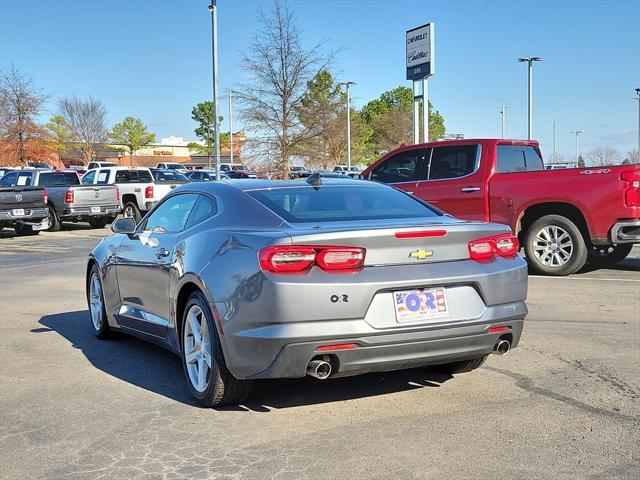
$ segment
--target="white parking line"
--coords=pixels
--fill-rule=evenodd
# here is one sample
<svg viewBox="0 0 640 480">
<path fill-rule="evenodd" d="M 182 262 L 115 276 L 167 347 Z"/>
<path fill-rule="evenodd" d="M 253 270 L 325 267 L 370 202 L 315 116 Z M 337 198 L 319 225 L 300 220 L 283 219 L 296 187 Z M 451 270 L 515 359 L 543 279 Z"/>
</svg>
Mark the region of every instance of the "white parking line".
<svg viewBox="0 0 640 480">
<path fill-rule="evenodd" d="M 575 277 L 569 276 L 563 277 L 553 276 L 529 275 L 529 278 L 541 278 L 545 279 L 568 280 L 581 280 L 600 281 L 604 281 L 627 282 L 640 282 L 640 279 L 626 279 L 608 278 L 586 277 Z"/>
</svg>

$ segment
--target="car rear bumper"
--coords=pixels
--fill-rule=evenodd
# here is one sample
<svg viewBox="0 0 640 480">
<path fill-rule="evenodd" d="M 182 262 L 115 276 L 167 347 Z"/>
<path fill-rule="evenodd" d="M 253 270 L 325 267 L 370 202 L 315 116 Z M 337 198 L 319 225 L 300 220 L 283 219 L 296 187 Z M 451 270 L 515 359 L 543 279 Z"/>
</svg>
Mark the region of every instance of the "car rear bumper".
<svg viewBox="0 0 640 480">
<path fill-rule="evenodd" d="M 69 207 L 62 210 L 61 218 L 76 217 L 97 217 L 109 215 L 116 215 L 120 213 L 121 209 L 119 205 L 106 205 L 104 206 L 99 206 L 100 210 L 99 212 L 93 212 L 91 206 L 85 207 Z"/>
<path fill-rule="evenodd" d="M 523 329 L 524 318 L 527 312 L 524 302 L 497 309 L 491 309 L 483 321 L 470 325 L 413 332 L 391 333 L 366 336 L 347 336 L 340 338 L 331 337 L 307 342 L 286 344 L 281 349 L 273 363 L 266 370 L 246 377 L 254 379 L 300 377 L 306 376 L 306 367 L 312 359 L 326 355 L 330 356 L 335 368 L 332 377 L 356 375 L 377 371 L 386 371 L 451 362 L 479 357 L 490 354 L 500 339 L 507 338 L 513 347 L 518 345 Z M 356 344 L 354 349 L 317 351 L 318 347 L 337 344 Z M 503 314 L 505 308 L 516 315 L 511 319 L 494 320 L 489 318 Z M 506 326 L 510 329 L 494 333 L 489 333 L 489 327 Z"/>
<path fill-rule="evenodd" d="M 612 227 L 610 236 L 612 244 L 633 243 L 640 243 L 640 221 L 623 221 L 617 223 Z"/>
<path fill-rule="evenodd" d="M 6 222 L 25 221 L 39 221 L 48 216 L 48 212 L 47 208 L 35 208 L 31 209 L 24 209 L 24 215 L 14 216 L 13 214 L 13 210 L 0 210 L 0 221 Z"/>
</svg>

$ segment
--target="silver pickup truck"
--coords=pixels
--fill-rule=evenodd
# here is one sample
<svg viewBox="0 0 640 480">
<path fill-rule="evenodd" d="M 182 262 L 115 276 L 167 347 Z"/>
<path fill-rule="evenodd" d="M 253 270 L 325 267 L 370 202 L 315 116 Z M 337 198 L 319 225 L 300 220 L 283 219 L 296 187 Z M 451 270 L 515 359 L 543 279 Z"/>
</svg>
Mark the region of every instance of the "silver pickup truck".
<svg viewBox="0 0 640 480">
<path fill-rule="evenodd" d="M 92 228 L 102 228 L 112 221 L 121 210 L 118 186 L 106 185 L 83 186 L 76 172 L 51 170 L 25 169 L 10 172 L 2 178 L 2 184 L 9 186 L 36 186 L 43 187 L 47 190 L 49 230 L 54 231 L 59 230 L 62 221 L 81 222 L 88 222 Z"/>
</svg>

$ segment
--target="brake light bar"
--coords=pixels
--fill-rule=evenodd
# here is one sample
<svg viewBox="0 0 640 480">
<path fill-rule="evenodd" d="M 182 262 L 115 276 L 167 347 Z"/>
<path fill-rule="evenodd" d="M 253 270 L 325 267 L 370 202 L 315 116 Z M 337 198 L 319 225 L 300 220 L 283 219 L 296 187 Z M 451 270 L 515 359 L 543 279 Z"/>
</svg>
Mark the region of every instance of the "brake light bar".
<svg viewBox="0 0 640 480">
<path fill-rule="evenodd" d="M 395 233 L 395 237 L 399 239 L 414 238 L 440 237 L 447 235 L 447 230 L 422 230 L 424 231 L 419 231 L 397 232 Z"/>
<path fill-rule="evenodd" d="M 265 247 L 258 254 L 261 269 L 274 273 L 305 273 L 315 265 L 326 271 L 340 271 L 357 270 L 363 266 L 366 252 L 365 248 L 355 247 L 329 246 L 285 245 Z"/>
<path fill-rule="evenodd" d="M 471 241 L 468 244 L 469 255 L 472 260 L 483 262 L 493 260 L 497 256 L 505 258 L 516 258 L 519 248 L 519 242 L 516 236 L 511 233 L 507 233 Z"/>
<path fill-rule="evenodd" d="M 67 191 L 66 190 L 64 202 L 67 204 L 73 204 L 75 201 L 75 197 L 74 190 L 70 188 Z"/>
<path fill-rule="evenodd" d="M 620 178 L 627 184 L 624 193 L 624 197 L 625 205 L 631 207 L 636 207 L 640 206 L 640 169 L 634 168 L 635 169 L 622 172 Z"/>
</svg>

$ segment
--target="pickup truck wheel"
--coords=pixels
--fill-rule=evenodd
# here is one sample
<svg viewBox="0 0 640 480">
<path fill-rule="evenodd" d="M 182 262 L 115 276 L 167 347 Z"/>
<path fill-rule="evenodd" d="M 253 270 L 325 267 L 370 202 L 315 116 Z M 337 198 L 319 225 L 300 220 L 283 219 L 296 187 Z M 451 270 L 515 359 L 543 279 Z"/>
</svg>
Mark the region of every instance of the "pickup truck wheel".
<svg viewBox="0 0 640 480">
<path fill-rule="evenodd" d="M 29 236 L 36 235 L 40 233 L 40 231 L 36 230 L 34 231 L 32 227 L 29 225 L 17 224 L 19 225 L 15 225 L 14 229 L 16 233 L 16 235 L 21 236 Z"/>
<path fill-rule="evenodd" d="M 123 211 L 123 215 L 126 217 L 134 218 L 137 224 L 141 219 L 141 214 L 136 204 L 132 202 L 129 202 L 124 205 Z"/>
<path fill-rule="evenodd" d="M 91 228 L 97 228 L 95 229 L 104 228 L 110 221 L 110 219 L 106 218 L 101 218 L 99 219 L 92 219 L 88 221 L 89 224 Z"/>
<path fill-rule="evenodd" d="M 48 205 L 48 218 L 49 224 L 50 226 L 48 230 L 52 232 L 59 231 L 61 227 L 61 225 L 56 213 L 52 206 Z"/>
<path fill-rule="evenodd" d="M 587 262 L 594 267 L 601 268 L 617 263 L 625 259 L 631 251 L 633 247 L 633 244 L 619 244 L 615 245 L 607 245 L 603 246 L 589 245 Z"/>
<path fill-rule="evenodd" d="M 576 225 L 569 219 L 560 215 L 546 215 L 535 221 L 525 233 L 524 249 L 528 263 L 535 272 L 546 275 L 563 276 L 577 272 L 585 265 L 587 258 L 587 247 L 580 231 Z"/>
</svg>

